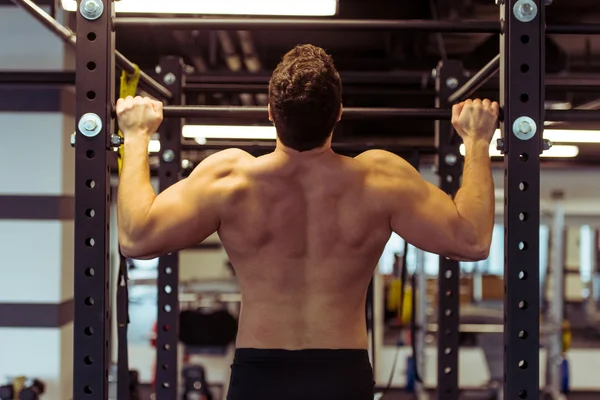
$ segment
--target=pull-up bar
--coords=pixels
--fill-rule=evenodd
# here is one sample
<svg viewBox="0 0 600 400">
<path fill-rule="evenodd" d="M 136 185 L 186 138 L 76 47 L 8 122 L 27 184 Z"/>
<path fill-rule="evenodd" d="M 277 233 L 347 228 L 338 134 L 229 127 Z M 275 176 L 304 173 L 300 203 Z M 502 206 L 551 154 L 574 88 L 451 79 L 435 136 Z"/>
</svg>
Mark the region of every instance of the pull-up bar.
<svg viewBox="0 0 600 400">
<path fill-rule="evenodd" d="M 42 9 L 30 0 L 12 0 L 12 2 L 21 7 L 48 29 L 72 47 L 76 48 L 76 33 L 61 24 L 49 15 Z M 149 89 L 165 99 L 172 99 L 172 93 L 144 72 L 140 71 L 140 82 L 145 88 Z M 115 50 L 115 59 L 116 63 L 120 68 L 128 73 L 133 73 L 135 70 L 135 64 L 128 60 L 124 55 Z"/>
<path fill-rule="evenodd" d="M 474 20 L 452 21 L 428 20 L 369 20 L 288 18 L 284 19 L 278 18 L 164 18 L 118 17 L 114 20 L 115 27 L 127 27 L 134 26 L 176 29 L 237 30 L 269 30 L 280 31 L 285 30 L 356 31 L 412 31 L 450 33 L 501 33 L 501 27 L 499 21 L 480 21 Z M 600 24 L 580 24 L 576 25 L 548 25 L 546 32 L 552 34 L 600 34 Z"/>
<path fill-rule="evenodd" d="M 231 106 L 168 106 L 163 109 L 164 118 L 206 118 L 225 119 L 229 118 L 236 119 L 266 119 L 268 115 L 267 107 Z M 403 108 L 345 108 L 343 114 L 344 119 L 373 119 L 396 118 L 403 118 L 433 120 L 449 120 L 451 116 L 451 110 L 430 108 L 431 109 Z"/>
<path fill-rule="evenodd" d="M 223 119 L 266 119 L 268 114 L 267 107 L 255 106 L 166 106 L 163 110 L 164 118 L 200 118 Z M 343 118 L 347 120 L 368 119 L 383 119 L 388 118 L 430 120 L 451 120 L 451 110 L 435 108 L 344 108 Z M 600 121 L 600 111 L 584 110 L 546 110 L 546 120 L 560 122 L 595 122 Z"/>
</svg>

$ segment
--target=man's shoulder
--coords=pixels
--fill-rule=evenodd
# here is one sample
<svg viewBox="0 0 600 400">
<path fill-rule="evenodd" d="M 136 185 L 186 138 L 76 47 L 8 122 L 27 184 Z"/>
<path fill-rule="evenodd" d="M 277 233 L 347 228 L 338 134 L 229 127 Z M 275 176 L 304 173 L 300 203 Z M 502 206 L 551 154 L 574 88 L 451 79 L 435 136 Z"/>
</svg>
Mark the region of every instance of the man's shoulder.
<svg viewBox="0 0 600 400">
<path fill-rule="evenodd" d="M 395 154 L 385 150 L 369 150 L 360 154 L 354 158 L 357 161 L 371 173 L 375 175 L 392 175 L 397 176 L 402 175 L 402 171 L 411 167 L 409 163 L 401 157 Z"/>
</svg>

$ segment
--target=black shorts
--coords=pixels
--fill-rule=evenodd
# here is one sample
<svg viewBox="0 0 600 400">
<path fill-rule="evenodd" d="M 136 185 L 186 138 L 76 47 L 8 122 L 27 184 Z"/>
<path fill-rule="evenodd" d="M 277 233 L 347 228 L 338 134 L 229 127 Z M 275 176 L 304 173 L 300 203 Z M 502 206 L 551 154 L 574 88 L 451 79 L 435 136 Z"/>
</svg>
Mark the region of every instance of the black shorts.
<svg viewBox="0 0 600 400">
<path fill-rule="evenodd" d="M 374 386 L 373 373 L 367 350 L 338 350 L 320 349 L 298 350 L 294 351 L 274 349 L 255 349 L 243 348 L 236 350 L 235 356 L 231 369 L 231 377 L 227 400 L 374 400 Z"/>
</svg>

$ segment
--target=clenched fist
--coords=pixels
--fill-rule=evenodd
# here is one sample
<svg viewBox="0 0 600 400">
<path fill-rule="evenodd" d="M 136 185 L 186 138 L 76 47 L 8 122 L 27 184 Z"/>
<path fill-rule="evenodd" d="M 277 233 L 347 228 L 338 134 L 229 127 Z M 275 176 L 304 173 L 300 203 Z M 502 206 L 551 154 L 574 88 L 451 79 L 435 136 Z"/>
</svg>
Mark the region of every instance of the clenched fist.
<svg viewBox="0 0 600 400">
<path fill-rule="evenodd" d="M 163 102 L 155 101 L 149 98 L 143 98 L 139 96 L 134 98 L 130 96 L 125 99 L 119 99 L 116 105 L 116 111 L 119 124 L 119 128 L 125 137 L 129 135 L 144 135 L 149 137 L 157 131 L 163 119 Z"/>
<path fill-rule="evenodd" d="M 489 144 L 495 131 L 499 115 L 499 104 L 486 99 L 484 100 L 477 99 L 475 100 L 468 100 L 454 106 L 452 110 L 452 123 L 458 133 L 464 142 L 475 141 L 484 141 Z"/>
</svg>

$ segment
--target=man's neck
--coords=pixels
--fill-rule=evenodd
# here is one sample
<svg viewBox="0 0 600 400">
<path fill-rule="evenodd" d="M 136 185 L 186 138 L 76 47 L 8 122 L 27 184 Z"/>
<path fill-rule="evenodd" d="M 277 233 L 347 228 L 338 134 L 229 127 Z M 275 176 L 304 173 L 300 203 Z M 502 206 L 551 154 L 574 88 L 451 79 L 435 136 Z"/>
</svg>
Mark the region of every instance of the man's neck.
<svg viewBox="0 0 600 400">
<path fill-rule="evenodd" d="M 317 156 L 328 153 L 333 153 L 330 142 L 326 142 L 323 146 L 319 147 L 306 151 L 299 151 L 292 148 L 284 145 L 280 140 L 277 140 L 275 152 L 279 152 L 284 153 L 290 157 L 294 157 L 295 158 L 300 157 L 304 157 L 308 158 Z"/>
</svg>

